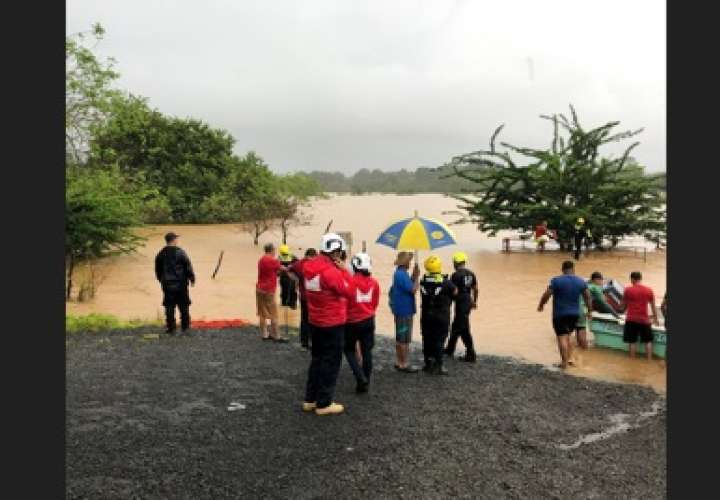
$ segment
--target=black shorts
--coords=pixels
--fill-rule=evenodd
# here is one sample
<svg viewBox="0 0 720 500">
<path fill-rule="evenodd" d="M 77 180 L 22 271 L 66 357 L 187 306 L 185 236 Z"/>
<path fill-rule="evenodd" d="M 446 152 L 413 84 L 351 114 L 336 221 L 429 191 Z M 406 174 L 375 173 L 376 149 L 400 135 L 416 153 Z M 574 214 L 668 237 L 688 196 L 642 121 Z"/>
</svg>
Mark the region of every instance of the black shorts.
<svg viewBox="0 0 720 500">
<path fill-rule="evenodd" d="M 577 315 L 572 315 L 568 316 L 564 316 L 554 317 L 552 323 L 553 323 L 553 327 L 557 336 L 568 335 L 575 331 L 578 322 L 579 316 Z"/>
<path fill-rule="evenodd" d="M 624 324 L 623 335 L 623 341 L 627 343 L 636 343 L 639 337 L 640 341 L 644 343 L 653 342 L 653 335 L 652 328 L 650 324 L 639 323 L 628 321 Z"/>
</svg>

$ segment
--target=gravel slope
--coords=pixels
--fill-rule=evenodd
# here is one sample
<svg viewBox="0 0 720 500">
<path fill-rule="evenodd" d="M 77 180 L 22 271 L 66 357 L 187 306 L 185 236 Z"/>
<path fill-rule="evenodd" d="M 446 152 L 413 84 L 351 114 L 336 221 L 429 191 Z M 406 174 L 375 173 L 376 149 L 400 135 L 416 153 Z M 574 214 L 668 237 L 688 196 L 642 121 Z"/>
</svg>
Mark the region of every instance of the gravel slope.
<svg viewBox="0 0 720 500">
<path fill-rule="evenodd" d="M 336 417 L 320 417 L 300 411 L 309 357 L 294 343 L 282 345 L 259 341 L 256 328 L 196 332 L 190 337 L 142 340 L 148 329 L 67 336 L 67 498 L 451 498 L 664 498 L 666 481 L 665 400 L 648 388 L 586 380 L 503 358 L 482 356 L 474 366 L 450 361 L 448 377 L 398 373 L 393 370 L 393 345 L 384 338 L 377 338 L 374 378 L 369 395 L 355 395 L 351 372 L 344 361 L 335 398 L 346 405 L 346 414 Z M 610 437 L 578 445 L 578 440 L 610 429 Z M 245 410 L 227 411 L 230 401 L 246 405 Z"/>
</svg>

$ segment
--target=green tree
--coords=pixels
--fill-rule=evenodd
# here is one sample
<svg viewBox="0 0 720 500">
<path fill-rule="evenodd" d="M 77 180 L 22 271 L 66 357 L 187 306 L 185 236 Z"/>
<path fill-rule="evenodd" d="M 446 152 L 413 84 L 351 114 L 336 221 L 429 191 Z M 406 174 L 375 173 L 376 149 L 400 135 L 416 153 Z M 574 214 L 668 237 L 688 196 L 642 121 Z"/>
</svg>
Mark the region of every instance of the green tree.
<svg viewBox="0 0 720 500">
<path fill-rule="evenodd" d="M 282 236 L 282 242 L 287 244 L 287 237 L 291 226 L 301 226 L 308 225 L 312 219 L 312 215 L 302 209 L 308 206 L 312 198 L 323 196 L 322 190 L 318 182 L 303 173 L 295 173 L 279 177 L 276 182 L 276 199 L 273 208 Z"/>
<path fill-rule="evenodd" d="M 550 147 L 546 149 L 518 147 L 502 142 L 503 152 L 496 149 L 495 142 L 503 126 L 497 128 L 490 141 L 490 149 L 477 151 L 455 157 L 448 164 L 454 174 L 475 184 L 475 196 L 456 196 L 472 222 L 478 224 L 478 228 L 493 235 L 502 229 L 531 230 L 539 221 L 548 220 L 550 228 L 557 228 L 561 248 L 568 246 L 574 221 L 579 217 L 584 217 L 593 235 L 595 245 L 601 246 L 604 238 L 608 238 L 615 244 L 624 235 L 663 231 L 665 227 L 664 197 L 657 176 L 646 175 L 643 168 L 630 158 L 630 153 L 639 143 L 634 141 L 619 158 L 608 158 L 600 155 L 600 146 L 632 138 L 643 130 L 614 133 L 613 130 L 620 122 L 610 122 L 588 131 L 580 125 L 574 109 L 570 105 L 571 119 L 562 114 L 540 117 L 552 121 L 554 133 Z M 511 153 L 528 159 L 527 164 L 519 164 L 512 158 Z"/>
<path fill-rule="evenodd" d="M 128 192 L 123 177 L 117 169 L 98 170 L 75 167 L 66 168 L 65 210 L 66 299 L 70 300 L 73 284 L 73 272 L 77 264 L 114 254 L 131 252 L 144 240 L 132 230 L 141 224 L 141 198 L 137 192 Z"/>
</svg>

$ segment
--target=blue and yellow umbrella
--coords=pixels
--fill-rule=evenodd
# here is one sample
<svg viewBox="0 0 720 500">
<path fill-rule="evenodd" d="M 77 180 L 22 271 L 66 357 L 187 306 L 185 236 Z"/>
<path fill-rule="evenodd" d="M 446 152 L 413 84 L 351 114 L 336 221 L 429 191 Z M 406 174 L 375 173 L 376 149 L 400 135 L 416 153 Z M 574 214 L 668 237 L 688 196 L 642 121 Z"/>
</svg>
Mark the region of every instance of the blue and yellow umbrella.
<svg viewBox="0 0 720 500">
<path fill-rule="evenodd" d="M 455 236 L 451 230 L 441 222 L 431 219 L 419 217 L 416 212 L 414 217 L 394 222 L 385 229 L 380 235 L 375 243 L 386 245 L 397 250 L 429 250 L 439 248 L 445 246 L 456 244 Z"/>
</svg>

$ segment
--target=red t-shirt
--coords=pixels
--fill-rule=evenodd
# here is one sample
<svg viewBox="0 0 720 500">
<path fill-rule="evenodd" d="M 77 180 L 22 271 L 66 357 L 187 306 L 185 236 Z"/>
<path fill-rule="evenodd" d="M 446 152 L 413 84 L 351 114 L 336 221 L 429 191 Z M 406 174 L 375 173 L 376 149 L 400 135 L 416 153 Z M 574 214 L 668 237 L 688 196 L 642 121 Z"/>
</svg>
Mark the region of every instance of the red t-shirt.
<svg viewBox="0 0 720 500">
<path fill-rule="evenodd" d="M 279 260 L 271 255 L 265 254 L 258 260 L 258 280 L 256 286 L 258 290 L 268 293 L 275 293 L 277 286 L 277 272 L 281 269 L 281 264 Z"/>
<path fill-rule="evenodd" d="M 537 225 L 535 229 L 535 238 L 539 238 L 544 235 L 548 233 L 547 227 L 543 225 Z"/>
<path fill-rule="evenodd" d="M 623 300 L 627 306 L 626 321 L 645 324 L 651 324 L 648 312 L 648 305 L 654 301 L 654 295 L 651 289 L 641 284 L 637 284 L 624 288 Z"/>
</svg>

